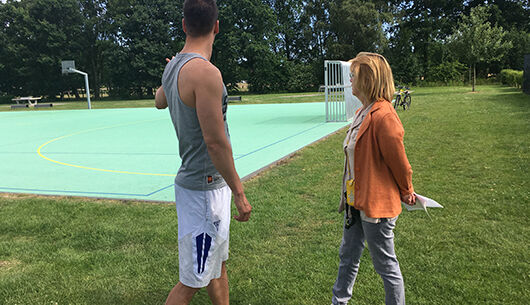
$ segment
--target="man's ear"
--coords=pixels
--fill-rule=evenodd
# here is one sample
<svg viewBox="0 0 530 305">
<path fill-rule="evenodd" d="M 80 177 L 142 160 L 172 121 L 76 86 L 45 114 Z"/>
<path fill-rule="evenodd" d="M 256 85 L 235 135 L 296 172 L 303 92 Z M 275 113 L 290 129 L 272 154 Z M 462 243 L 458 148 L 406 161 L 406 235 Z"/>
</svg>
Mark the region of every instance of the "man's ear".
<svg viewBox="0 0 530 305">
<path fill-rule="evenodd" d="M 187 31 L 184 18 L 182 20 L 182 24 L 183 32 L 187 34 Z"/>
<path fill-rule="evenodd" d="M 219 20 L 217 20 L 214 27 L 214 33 L 215 35 L 219 33 Z"/>
</svg>

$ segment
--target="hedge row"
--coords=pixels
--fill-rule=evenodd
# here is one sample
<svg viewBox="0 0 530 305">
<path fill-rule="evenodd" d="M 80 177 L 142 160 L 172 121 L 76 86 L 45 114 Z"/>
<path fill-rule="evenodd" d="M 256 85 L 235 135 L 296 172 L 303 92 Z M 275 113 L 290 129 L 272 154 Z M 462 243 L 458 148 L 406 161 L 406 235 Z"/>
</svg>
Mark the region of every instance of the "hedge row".
<svg viewBox="0 0 530 305">
<path fill-rule="evenodd" d="M 502 84 L 514 87 L 520 88 L 522 87 L 523 79 L 523 71 L 514 70 L 510 69 L 502 69 L 499 75 L 499 80 Z"/>
</svg>

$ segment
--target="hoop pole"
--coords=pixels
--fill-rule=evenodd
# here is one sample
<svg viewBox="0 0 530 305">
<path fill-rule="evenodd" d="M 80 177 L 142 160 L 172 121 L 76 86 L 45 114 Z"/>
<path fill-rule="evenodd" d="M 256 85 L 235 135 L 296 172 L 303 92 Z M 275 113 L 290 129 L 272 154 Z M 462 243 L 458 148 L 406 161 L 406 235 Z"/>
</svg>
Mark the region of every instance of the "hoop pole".
<svg viewBox="0 0 530 305">
<path fill-rule="evenodd" d="M 326 122 L 329 122 L 328 99 L 328 89 L 329 91 L 328 82 L 328 67 L 327 69 L 328 62 L 329 61 L 325 60 L 324 65 L 324 71 L 325 93 L 325 98 Z"/>
<path fill-rule="evenodd" d="M 91 109 L 91 107 L 90 92 L 89 87 L 88 74 L 84 72 L 78 70 L 76 69 L 71 68 L 67 69 L 71 72 L 74 72 L 80 74 L 84 76 L 85 82 L 86 91 L 87 99 L 88 109 Z"/>
</svg>

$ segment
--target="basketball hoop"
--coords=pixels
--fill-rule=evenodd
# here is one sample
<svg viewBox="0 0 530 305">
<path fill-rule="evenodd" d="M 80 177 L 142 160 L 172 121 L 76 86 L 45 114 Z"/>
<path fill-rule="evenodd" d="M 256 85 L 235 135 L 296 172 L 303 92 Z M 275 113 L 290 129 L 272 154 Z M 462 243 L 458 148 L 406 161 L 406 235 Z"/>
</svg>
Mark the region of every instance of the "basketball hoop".
<svg viewBox="0 0 530 305">
<path fill-rule="evenodd" d="M 75 61 L 71 60 L 66 60 L 61 62 L 62 72 L 63 75 L 74 73 L 77 73 L 83 75 L 85 79 L 86 94 L 87 96 L 88 109 L 91 109 L 90 93 L 89 88 L 88 74 L 79 70 L 75 69 Z"/>
</svg>

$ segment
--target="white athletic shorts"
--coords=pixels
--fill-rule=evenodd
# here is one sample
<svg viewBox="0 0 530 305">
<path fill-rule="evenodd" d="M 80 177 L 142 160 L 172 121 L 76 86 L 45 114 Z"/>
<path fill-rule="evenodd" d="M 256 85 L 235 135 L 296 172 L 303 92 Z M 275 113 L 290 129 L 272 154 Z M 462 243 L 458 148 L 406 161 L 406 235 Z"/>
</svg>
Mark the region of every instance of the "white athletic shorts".
<svg viewBox="0 0 530 305">
<path fill-rule="evenodd" d="M 180 282 L 188 287 L 199 288 L 206 287 L 212 279 L 220 278 L 222 262 L 228 260 L 230 214 L 231 191 L 228 186 L 215 190 L 201 191 L 191 190 L 175 185 L 176 206 L 178 218 L 179 275 Z"/>
</svg>

